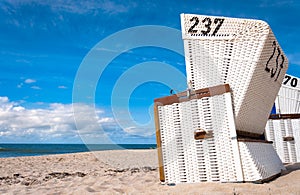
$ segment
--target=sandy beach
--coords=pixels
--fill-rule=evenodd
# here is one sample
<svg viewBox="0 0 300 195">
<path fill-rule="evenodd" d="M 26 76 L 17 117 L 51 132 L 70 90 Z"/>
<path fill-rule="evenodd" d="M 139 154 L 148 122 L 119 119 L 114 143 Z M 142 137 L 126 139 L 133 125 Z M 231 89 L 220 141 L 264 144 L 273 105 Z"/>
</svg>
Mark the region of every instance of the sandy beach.
<svg viewBox="0 0 300 195">
<path fill-rule="evenodd" d="M 156 150 L 118 150 L 114 151 L 107 151 L 91 152 L 71 154 L 55 155 L 28 157 L 6 158 L 0 158 L 0 194 L 300 194 L 300 163 L 286 165 L 287 170 L 278 178 L 267 183 L 262 184 L 244 183 L 214 183 L 178 184 L 174 186 L 162 185 L 159 180 L 159 175 L 157 165 L 157 154 Z"/>
</svg>

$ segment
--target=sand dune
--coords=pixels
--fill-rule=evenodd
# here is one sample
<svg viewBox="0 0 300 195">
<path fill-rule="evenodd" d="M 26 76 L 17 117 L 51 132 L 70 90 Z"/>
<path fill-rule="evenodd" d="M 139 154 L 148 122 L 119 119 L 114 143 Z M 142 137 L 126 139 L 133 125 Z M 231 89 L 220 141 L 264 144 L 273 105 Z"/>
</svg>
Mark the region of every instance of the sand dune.
<svg viewBox="0 0 300 195">
<path fill-rule="evenodd" d="M 6 158 L 0 159 L 0 194 L 300 194 L 300 163 L 286 165 L 287 170 L 278 178 L 268 183 L 261 184 L 245 183 L 214 183 L 180 184 L 173 186 L 161 185 L 159 181 L 159 176 L 157 166 L 157 155 L 156 150 L 121 150 L 117 151 L 106 151 L 58 155 L 30 157 Z"/>
</svg>

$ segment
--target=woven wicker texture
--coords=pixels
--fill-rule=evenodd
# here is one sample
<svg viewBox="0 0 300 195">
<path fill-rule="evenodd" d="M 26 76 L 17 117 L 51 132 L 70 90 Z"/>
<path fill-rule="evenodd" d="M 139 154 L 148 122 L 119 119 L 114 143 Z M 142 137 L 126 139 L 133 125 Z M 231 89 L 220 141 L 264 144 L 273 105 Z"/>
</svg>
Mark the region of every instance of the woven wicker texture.
<svg viewBox="0 0 300 195">
<path fill-rule="evenodd" d="M 281 160 L 285 163 L 300 162 L 300 119 L 286 119 L 274 120 L 270 119 L 267 124 L 266 127 L 265 133 L 266 137 L 267 140 L 272 141 L 273 141 L 273 145 L 279 156 Z"/>
<path fill-rule="evenodd" d="M 233 106 L 236 126 L 236 130 L 259 134 L 263 134 L 268 117 L 284 77 L 288 65 L 288 61 L 267 23 L 257 20 L 241 19 L 199 15 L 187 14 L 181 14 L 182 33 L 184 44 L 187 76 L 187 80 L 192 82 L 192 88 L 197 89 L 228 83 L 232 90 Z"/>
<path fill-rule="evenodd" d="M 275 103 L 276 109 L 276 113 L 285 114 L 287 114 L 300 113 L 300 78 L 295 77 L 290 75 L 285 75 L 284 81 L 283 82 L 276 99 Z"/>
<path fill-rule="evenodd" d="M 235 128 L 232 107 L 232 101 L 230 93 L 224 93 L 223 95 L 219 95 L 192 100 L 180 103 L 175 103 L 170 105 L 158 106 L 158 112 L 161 140 L 163 163 L 165 178 L 166 183 L 179 183 L 186 182 L 191 183 L 209 181 L 234 182 L 243 180 Z M 195 131 L 200 129 L 204 130 L 208 132 L 212 132 L 212 137 L 195 140 L 194 135 Z"/>
<path fill-rule="evenodd" d="M 267 179 L 282 172 L 280 171 L 285 169 L 281 161 L 273 147 L 272 144 L 256 142 L 238 142 L 240 151 L 242 165 L 243 171 L 244 181 L 248 182 L 249 181 L 258 181 Z"/>
</svg>

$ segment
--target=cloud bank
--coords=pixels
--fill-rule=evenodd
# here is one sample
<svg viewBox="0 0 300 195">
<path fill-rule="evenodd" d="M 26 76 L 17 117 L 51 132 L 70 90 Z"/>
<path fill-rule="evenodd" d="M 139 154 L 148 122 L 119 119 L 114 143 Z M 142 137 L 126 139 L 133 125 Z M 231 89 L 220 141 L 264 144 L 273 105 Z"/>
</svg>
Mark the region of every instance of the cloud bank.
<svg viewBox="0 0 300 195">
<path fill-rule="evenodd" d="M 54 103 L 42 108 L 33 108 L 29 109 L 24 107 L 18 102 L 10 101 L 8 97 L 0 97 L 0 142 L 5 143 L 70 143 L 101 144 L 113 144 L 114 142 L 123 143 L 129 140 L 134 141 L 136 138 L 141 139 L 151 139 L 155 133 L 154 128 L 152 129 L 132 126 L 127 128 L 121 129 L 114 118 L 105 116 L 106 115 L 105 111 L 86 104 L 80 103 L 68 104 Z"/>
<path fill-rule="evenodd" d="M 78 132 L 83 135 L 88 135 L 92 137 L 97 137 L 97 131 L 103 127 L 110 127 L 115 125 L 113 118 L 102 116 L 105 111 L 83 104 L 64 104 L 56 103 L 50 104 L 47 108 L 39 109 L 27 109 L 19 104 L 20 103 L 10 101 L 7 97 L 0 97 L 0 142 L 72 142 L 80 140 L 80 136 Z M 79 128 L 76 125 L 74 119 L 73 106 L 80 108 L 80 112 L 76 114 L 79 115 L 82 120 L 80 121 Z M 91 120 L 96 121 L 97 125 L 91 126 Z M 92 113 L 91 110 L 93 110 L 93 115 L 86 113 Z"/>
</svg>

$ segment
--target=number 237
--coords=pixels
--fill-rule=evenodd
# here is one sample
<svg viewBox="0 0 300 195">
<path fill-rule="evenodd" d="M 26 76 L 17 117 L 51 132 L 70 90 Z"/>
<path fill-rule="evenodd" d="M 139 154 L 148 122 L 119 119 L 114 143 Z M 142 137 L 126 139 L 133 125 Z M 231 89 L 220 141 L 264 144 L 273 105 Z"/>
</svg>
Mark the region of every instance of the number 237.
<svg viewBox="0 0 300 195">
<path fill-rule="evenodd" d="M 213 37 L 216 34 L 222 25 L 225 19 L 220 18 L 216 18 L 212 21 L 212 19 L 207 17 L 203 19 L 202 22 L 204 25 L 206 29 L 207 30 L 201 30 L 201 33 L 204 35 L 206 35 L 210 33 L 212 29 L 212 24 L 213 23 L 217 25 L 212 33 Z M 189 28 L 188 32 L 191 33 L 196 33 L 199 31 L 195 29 L 194 29 L 199 23 L 200 22 L 198 17 L 194 17 L 190 19 L 190 22 L 194 22 L 192 26 Z"/>
</svg>

